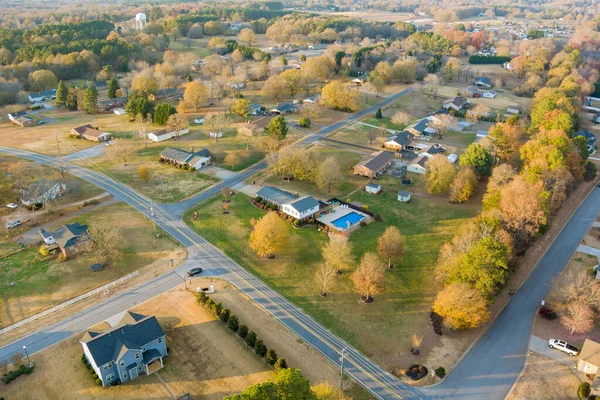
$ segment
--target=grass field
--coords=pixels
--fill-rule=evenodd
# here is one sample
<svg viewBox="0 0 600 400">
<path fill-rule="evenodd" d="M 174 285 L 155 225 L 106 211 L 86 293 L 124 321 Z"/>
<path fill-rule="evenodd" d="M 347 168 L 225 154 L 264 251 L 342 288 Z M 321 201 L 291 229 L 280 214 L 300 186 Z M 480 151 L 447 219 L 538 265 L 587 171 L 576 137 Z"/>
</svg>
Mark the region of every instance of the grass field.
<svg viewBox="0 0 600 400">
<path fill-rule="evenodd" d="M 88 267 L 98 260 L 91 254 L 79 254 L 71 259 L 60 261 L 52 257 L 42 257 L 35 246 L 7 257 L 0 259 L 0 268 L 2 279 L 0 287 L 0 321 L 3 327 L 77 296 L 90 290 L 137 270 L 141 273 L 145 270 L 158 272 L 171 267 L 169 260 L 173 258 L 179 263 L 185 253 L 174 240 L 165 235 L 157 238 L 154 232 L 152 223 L 128 206 L 120 203 L 100 208 L 74 218 L 70 222 L 92 225 L 98 221 L 104 221 L 118 228 L 120 236 L 123 240 L 123 259 L 116 262 L 114 266 L 109 266 L 98 272 L 91 272 Z M 14 281 L 12 287 L 7 284 Z"/>
<path fill-rule="evenodd" d="M 271 261 L 254 256 L 248 245 L 251 220 L 260 218 L 265 212 L 252 206 L 244 194 L 233 195 L 229 215 L 222 215 L 220 198 L 214 198 L 192 210 L 199 212 L 199 218 L 189 223 L 194 229 L 337 334 L 347 340 L 388 369 L 408 366 L 406 356 L 410 347 L 410 334 L 415 333 L 426 335 L 424 351 L 437 340 L 429 325 L 428 314 L 437 286 L 432 273 L 441 245 L 452 237 L 458 227 L 477 213 L 477 205 L 458 206 L 448 204 L 445 200 L 416 197 L 409 204 L 397 203 L 395 191 L 386 191 L 378 197 L 360 191 L 351 196 L 351 200 L 360 202 L 368 206 L 370 211 L 381 214 L 383 222 L 370 224 L 355 231 L 350 237 L 357 259 L 368 251 L 375 251 L 377 238 L 390 225 L 399 227 L 405 237 L 406 257 L 399 267 L 386 272 L 384 293 L 376 297 L 375 303 L 367 306 L 358 303 L 358 297 L 353 291 L 349 270 L 338 278 L 328 298 L 319 297 L 314 277 L 317 266 L 321 259 L 321 248 L 328 240 L 327 235 L 310 226 L 297 230 L 290 228 L 288 243 L 284 251 Z"/>
</svg>

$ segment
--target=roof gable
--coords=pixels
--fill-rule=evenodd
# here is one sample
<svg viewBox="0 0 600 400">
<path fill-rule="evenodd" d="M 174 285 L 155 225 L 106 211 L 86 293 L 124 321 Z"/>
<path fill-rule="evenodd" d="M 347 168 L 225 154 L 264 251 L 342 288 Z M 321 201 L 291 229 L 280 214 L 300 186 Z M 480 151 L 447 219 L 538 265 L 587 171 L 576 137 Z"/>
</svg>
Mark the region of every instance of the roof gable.
<svg viewBox="0 0 600 400">
<path fill-rule="evenodd" d="M 300 213 L 304 212 L 319 206 L 319 202 L 311 196 L 305 196 L 290 203 L 289 205 L 295 209 Z"/>
</svg>

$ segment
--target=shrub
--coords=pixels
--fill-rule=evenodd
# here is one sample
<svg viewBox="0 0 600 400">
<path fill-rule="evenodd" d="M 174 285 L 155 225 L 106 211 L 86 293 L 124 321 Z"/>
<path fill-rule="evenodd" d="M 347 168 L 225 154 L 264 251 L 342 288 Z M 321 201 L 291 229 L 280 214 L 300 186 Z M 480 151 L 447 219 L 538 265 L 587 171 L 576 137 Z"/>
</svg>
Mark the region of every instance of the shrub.
<svg viewBox="0 0 600 400">
<path fill-rule="evenodd" d="M 86 354 L 82 354 L 81 361 L 82 359 L 82 361 L 86 366 L 90 364 L 89 363 L 85 355 Z"/>
<path fill-rule="evenodd" d="M 475 54 L 469 57 L 469 64 L 505 64 L 503 63 L 508 62 L 512 59 L 507 56 L 503 56 L 483 55 Z"/>
<path fill-rule="evenodd" d="M 97 378 L 95 381 L 98 386 L 102 386 L 102 382 L 100 378 Z"/>
<path fill-rule="evenodd" d="M 30 374 L 33 372 L 34 366 L 30 367 L 26 366 L 22 363 L 19 368 L 16 370 L 10 371 L 6 376 L 2 378 L 2 382 L 6 384 L 8 384 L 16 379 L 20 376 L 24 374 Z"/>
<path fill-rule="evenodd" d="M 589 161 L 587 161 L 584 167 L 584 180 L 588 181 L 593 179 L 595 178 L 597 174 L 597 170 L 596 166 L 593 162 Z"/>
<path fill-rule="evenodd" d="M 300 227 L 301 225 L 301 221 L 299 219 L 295 219 L 293 222 L 293 225 L 296 227 Z"/>
<path fill-rule="evenodd" d="M 201 291 L 196 294 L 196 300 L 198 304 L 204 305 L 207 303 L 208 299 L 208 297 L 205 292 Z"/>
<path fill-rule="evenodd" d="M 220 314 L 223 308 L 221 303 L 220 302 L 218 303 L 214 303 L 212 307 L 212 312 L 215 317 L 221 316 L 220 315 Z"/>
<path fill-rule="evenodd" d="M 382 119 L 383 117 L 381 108 L 378 108 L 375 114 L 375 118 L 378 119 Z"/>
<path fill-rule="evenodd" d="M 435 374 L 440 378 L 442 378 L 446 375 L 445 370 L 443 367 L 440 367 L 435 370 Z"/>
<path fill-rule="evenodd" d="M 227 326 L 230 330 L 234 332 L 234 333 L 238 331 L 239 327 L 239 321 L 237 316 L 233 314 L 231 316 L 230 314 L 227 324 Z"/>
<path fill-rule="evenodd" d="M 263 357 L 265 356 L 267 352 L 267 348 L 263 341 L 261 340 L 257 340 L 254 347 L 255 349 L 255 353 L 261 357 Z"/>
<path fill-rule="evenodd" d="M 101 202 L 97 199 L 93 199 L 89 201 L 88 204 L 92 205 L 96 205 L 100 203 Z"/>
<path fill-rule="evenodd" d="M 271 365 L 276 365 L 274 364 L 278 361 L 278 357 L 276 352 L 272 349 L 268 349 L 266 352 L 265 358 L 267 363 Z"/>
<path fill-rule="evenodd" d="M 248 327 L 245 325 L 243 325 L 239 326 L 237 333 L 242 339 L 246 339 L 246 338 L 248 334 Z"/>
<path fill-rule="evenodd" d="M 44 257 L 50 256 L 49 255 L 49 251 L 45 245 L 41 245 L 39 249 L 39 253 Z"/>
<path fill-rule="evenodd" d="M 228 308 L 225 308 L 221 309 L 219 314 L 219 318 L 222 322 L 227 323 L 229 319 L 230 315 L 230 311 Z"/>
<path fill-rule="evenodd" d="M 255 332 L 251 331 L 249 331 L 245 339 L 246 344 L 251 348 L 254 348 L 256 344 L 257 340 L 257 337 Z"/>
<path fill-rule="evenodd" d="M 286 360 L 283 358 L 278 358 L 274 366 L 276 370 L 288 369 L 286 368 L 288 368 Z"/>
<path fill-rule="evenodd" d="M 205 306 L 208 311 L 212 313 L 213 305 L 214 307 L 214 302 L 213 300 L 209 298 L 205 303 Z"/>
<path fill-rule="evenodd" d="M 579 387 L 578 391 L 578 395 L 580 399 L 586 399 L 590 396 L 591 392 L 591 388 L 589 383 L 585 382 L 583 382 Z"/>
<path fill-rule="evenodd" d="M 374 217 L 373 217 L 375 221 L 379 221 L 378 222 L 382 220 L 381 216 L 378 214 L 374 214 Z"/>
<path fill-rule="evenodd" d="M 310 127 L 311 123 L 311 122 L 310 118 L 306 117 L 301 117 L 300 119 L 299 117 L 298 123 L 301 127 L 306 128 Z"/>
</svg>

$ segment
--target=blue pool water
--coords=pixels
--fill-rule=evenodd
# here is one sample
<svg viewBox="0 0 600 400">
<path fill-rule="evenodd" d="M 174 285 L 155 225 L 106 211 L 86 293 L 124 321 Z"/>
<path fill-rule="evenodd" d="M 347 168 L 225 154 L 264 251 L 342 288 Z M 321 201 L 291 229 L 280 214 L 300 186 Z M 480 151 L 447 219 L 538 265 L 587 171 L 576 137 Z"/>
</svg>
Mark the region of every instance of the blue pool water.
<svg viewBox="0 0 600 400">
<path fill-rule="evenodd" d="M 331 222 L 335 227 L 341 230 L 347 229 L 349 227 L 361 221 L 361 220 L 365 217 L 355 212 L 350 212 L 352 213 L 347 214 L 344 216 Z"/>
</svg>

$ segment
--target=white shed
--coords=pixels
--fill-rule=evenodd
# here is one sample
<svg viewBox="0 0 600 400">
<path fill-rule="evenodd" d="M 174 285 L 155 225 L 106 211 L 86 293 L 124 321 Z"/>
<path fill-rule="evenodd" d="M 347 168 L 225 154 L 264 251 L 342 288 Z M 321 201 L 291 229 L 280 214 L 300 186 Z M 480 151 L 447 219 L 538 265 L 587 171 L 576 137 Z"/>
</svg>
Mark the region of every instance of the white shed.
<svg viewBox="0 0 600 400">
<path fill-rule="evenodd" d="M 416 158 L 407 166 L 407 171 L 416 173 L 421 174 L 425 174 L 427 171 L 425 164 L 428 160 L 428 158 L 424 156 L 420 156 Z"/>
<path fill-rule="evenodd" d="M 381 186 L 377 184 L 371 183 L 369 183 L 365 185 L 365 191 L 369 193 L 375 194 L 379 194 L 381 191 Z"/>
<path fill-rule="evenodd" d="M 147 138 L 154 142 L 161 142 L 175 137 L 184 135 L 190 132 L 188 128 L 185 129 L 178 132 L 176 131 L 168 132 L 168 131 L 164 129 L 154 133 L 149 133 Z"/>
<path fill-rule="evenodd" d="M 454 164 L 458 160 L 458 156 L 455 154 L 449 154 L 447 157 L 448 161 L 449 161 Z"/>
<path fill-rule="evenodd" d="M 491 90 L 483 92 L 482 96 L 485 98 L 495 98 L 497 96 L 497 92 L 494 90 Z"/>
<path fill-rule="evenodd" d="M 411 197 L 411 193 L 409 192 L 403 191 L 399 191 L 397 195 L 397 200 L 401 202 L 407 203 L 410 201 Z"/>
</svg>

